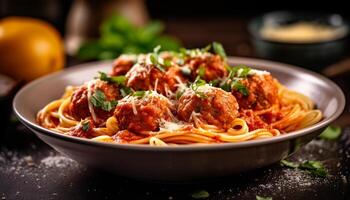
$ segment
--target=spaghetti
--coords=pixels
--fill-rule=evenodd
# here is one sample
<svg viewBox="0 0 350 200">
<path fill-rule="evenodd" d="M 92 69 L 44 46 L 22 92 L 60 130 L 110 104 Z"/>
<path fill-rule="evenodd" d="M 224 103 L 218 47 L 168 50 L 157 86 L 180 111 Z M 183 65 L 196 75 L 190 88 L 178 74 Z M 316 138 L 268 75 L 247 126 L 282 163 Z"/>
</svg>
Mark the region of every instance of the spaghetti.
<svg viewBox="0 0 350 200">
<path fill-rule="evenodd" d="M 144 55 L 129 66 L 125 66 L 126 61 L 113 63 L 124 63 L 123 69 L 128 68 L 128 72 L 124 74 L 114 74 L 120 66 L 115 65 L 110 75 L 100 72 L 100 77 L 77 87 L 68 86 L 62 97 L 51 102 L 37 113 L 37 122 L 44 127 L 62 134 L 91 139 L 97 141 L 115 143 L 144 144 L 156 146 L 239 142 L 273 137 L 310 126 L 322 120 L 322 112 L 316 109 L 311 99 L 300 93 L 287 89 L 275 79 L 268 72 L 255 70 L 245 66 L 229 67 L 224 58 L 217 54 L 208 52 L 208 49 L 202 50 L 197 49 L 195 53 L 186 50 L 182 54 L 165 52 Z M 116 59 L 127 59 L 129 56 L 122 56 Z"/>
</svg>

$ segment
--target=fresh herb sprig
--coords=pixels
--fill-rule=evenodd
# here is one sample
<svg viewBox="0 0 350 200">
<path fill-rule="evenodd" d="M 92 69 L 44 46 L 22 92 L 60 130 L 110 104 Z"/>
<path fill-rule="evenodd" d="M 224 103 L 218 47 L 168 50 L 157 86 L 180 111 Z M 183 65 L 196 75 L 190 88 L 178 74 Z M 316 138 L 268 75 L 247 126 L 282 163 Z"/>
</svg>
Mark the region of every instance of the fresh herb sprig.
<svg viewBox="0 0 350 200">
<path fill-rule="evenodd" d="M 165 72 L 167 68 L 171 66 L 171 60 L 167 59 L 163 60 L 161 60 L 159 56 L 159 52 L 161 48 L 161 47 L 159 44 L 158 46 L 154 48 L 153 53 L 150 54 L 150 60 L 152 64 L 160 70 L 160 71 Z"/>
<path fill-rule="evenodd" d="M 103 81 L 110 82 L 108 83 L 113 83 L 117 85 L 125 86 L 125 85 L 127 79 L 126 77 L 122 75 L 120 76 L 109 76 L 105 73 L 100 71 L 97 73 L 99 73 L 99 77 L 96 77 Z"/>
<path fill-rule="evenodd" d="M 127 79 L 126 76 L 120 75 L 122 76 L 109 76 L 105 73 L 103 72 L 99 72 L 99 76 L 95 78 L 97 78 L 103 81 L 110 82 L 108 83 L 113 83 L 119 86 L 120 94 L 124 97 L 128 95 L 133 92 L 132 91 L 131 88 L 127 87 L 126 84 Z"/>
<path fill-rule="evenodd" d="M 223 60 L 227 60 L 227 56 L 222 44 L 217 42 L 213 42 L 213 44 L 212 44 L 214 52 L 220 56 Z"/>
<path fill-rule="evenodd" d="M 81 122 L 82 128 L 83 131 L 86 132 L 90 129 L 90 124 L 88 120 L 85 120 Z"/>
<path fill-rule="evenodd" d="M 202 99 L 208 98 L 207 97 L 204 92 L 202 92 L 198 90 L 199 88 L 200 87 L 205 85 L 206 84 L 205 80 L 201 79 L 198 75 L 195 80 L 190 86 L 190 88 L 194 91 L 196 95 Z"/>
<path fill-rule="evenodd" d="M 118 102 L 116 100 L 112 100 L 110 101 L 106 100 L 106 96 L 105 95 L 102 91 L 97 89 L 92 96 L 91 95 L 90 101 L 96 108 L 100 108 L 105 111 L 110 111 L 117 106 Z"/>
<path fill-rule="evenodd" d="M 237 66 L 232 67 L 230 66 L 226 66 L 226 70 L 227 69 L 229 73 L 229 77 L 232 78 L 247 78 L 247 77 L 251 71 L 251 68 L 247 66 L 243 65 L 239 65 Z"/>
<path fill-rule="evenodd" d="M 214 43 L 210 44 L 203 48 L 199 48 L 191 49 L 180 48 L 179 52 L 178 53 L 178 57 L 183 58 L 183 59 L 186 57 L 193 57 L 202 55 L 211 51 L 212 49 L 214 53 L 219 55 L 223 60 L 227 60 L 227 58 L 223 45 L 217 42 L 212 42 Z"/>
<path fill-rule="evenodd" d="M 285 160 L 281 160 L 281 165 L 287 167 L 291 168 L 304 170 L 309 172 L 314 175 L 321 177 L 325 177 L 329 174 L 328 173 L 326 169 L 322 163 L 318 161 L 305 161 L 301 163 L 297 163 Z"/>
<path fill-rule="evenodd" d="M 227 68 L 229 72 L 229 75 L 223 80 L 217 80 L 211 81 L 211 83 L 210 84 L 214 86 L 219 87 L 228 92 L 235 90 L 239 92 L 244 96 L 248 96 L 249 95 L 249 91 L 244 84 L 241 83 L 241 80 L 246 79 L 249 74 L 251 68 L 250 68 L 246 66 L 227 67 Z"/>
<path fill-rule="evenodd" d="M 147 91 L 139 90 L 141 91 L 135 91 L 131 93 L 132 96 L 139 97 L 141 98 L 145 96 Z"/>
</svg>

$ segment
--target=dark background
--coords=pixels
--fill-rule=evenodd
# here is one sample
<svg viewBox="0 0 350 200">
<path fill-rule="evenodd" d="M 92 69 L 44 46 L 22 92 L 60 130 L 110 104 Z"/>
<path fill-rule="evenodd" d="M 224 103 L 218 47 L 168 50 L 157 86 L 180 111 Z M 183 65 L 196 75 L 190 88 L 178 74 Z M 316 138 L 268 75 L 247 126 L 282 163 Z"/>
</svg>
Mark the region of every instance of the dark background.
<svg viewBox="0 0 350 200">
<path fill-rule="evenodd" d="M 327 1 L 324 3 L 320 1 L 256 1 L 246 0 L 236 1 L 224 0 L 206 1 L 184 0 L 173 0 L 169 1 L 163 0 L 146 0 L 145 3 L 152 19 L 169 20 L 180 20 L 192 18 L 195 19 L 211 20 L 221 18 L 246 19 L 250 19 L 253 17 L 267 12 L 279 10 L 302 11 L 333 13 L 338 13 L 348 18 L 350 15 L 346 1 L 337 0 L 335 1 Z M 20 16 L 30 16 L 44 19 L 52 23 L 64 34 L 65 20 L 73 1 L 71 0 L 0 0 L 0 18 L 13 15 Z"/>
</svg>

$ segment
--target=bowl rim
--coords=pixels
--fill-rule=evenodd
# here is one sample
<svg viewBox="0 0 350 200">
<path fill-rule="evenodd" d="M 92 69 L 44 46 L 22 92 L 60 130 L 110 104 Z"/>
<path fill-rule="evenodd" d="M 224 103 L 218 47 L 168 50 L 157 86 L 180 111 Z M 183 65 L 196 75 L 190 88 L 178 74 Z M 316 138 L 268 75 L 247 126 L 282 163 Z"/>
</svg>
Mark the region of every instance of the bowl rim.
<svg viewBox="0 0 350 200">
<path fill-rule="evenodd" d="M 228 57 L 228 62 L 249 62 L 252 67 L 261 66 L 277 67 L 284 71 L 294 70 L 313 76 L 322 81 L 330 85 L 336 92 L 339 105 L 335 111 L 327 118 L 309 127 L 278 136 L 270 138 L 232 143 L 204 144 L 193 144 L 181 146 L 168 146 L 164 147 L 145 145 L 126 144 L 110 143 L 95 141 L 88 139 L 65 135 L 42 127 L 36 123 L 32 123 L 30 120 L 25 118 L 19 110 L 19 101 L 21 96 L 25 91 L 29 90 L 34 86 L 41 84 L 57 76 L 77 71 L 91 67 L 92 69 L 96 65 L 111 64 L 111 61 L 99 61 L 83 63 L 70 68 L 44 76 L 29 83 L 19 90 L 15 96 L 12 106 L 15 114 L 22 123 L 37 134 L 39 134 L 57 139 L 60 139 L 69 142 L 98 147 L 133 150 L 140 151 L 186 151 L 198 151 L 219 150 L 239 148 L 245 148 L 281 142 L 288 140 L 294 139 L 321 129 L 325 127 L 341 115 L 345 107 L 345 96 L 339 86 L 329 79 L 315 72 L 291 65 L 267 60 L 243 57 Z"/>
<path fill-rule="evenodd" d="M 350 33 L 350 25 L 348 20 L 342 15 L 337 13 L 323 12 L 315 12 L 309 13 L 300 11 L 296 11 L 280 10 L 281 11 L 277 11 L 267 12 L 259 15 L 250 20 L 249 20 L 247 29 L 248 29 L 249 34 L 255 39 L 273 44 L 280 45 L 286 45 L 304 47 L 308 46 L 312 46 L 323 45 L 336 42 L 343 40 L 345 40 L 349 37 Z M 278 15 L 276 14 L 290 14 L 295 15 L 300 14 L 312 16 L 324 16 L 324 17 L 328 16 L 337 15 L 341 17 L 343 21 L 343 26 L 347 27 L 347 32 L 341 37 L 334 39 L 322 41 L 314 42 L 308 42 L 310 43 L 304 42 L 297 43 L 289 42 L 275 41 L 275 40 L 264 38 L 259 34 L 259 30 L 255 30 L 254 26 L 257 22 L 258 21 L 268 16 L 274 15 Z"/>
</svg>

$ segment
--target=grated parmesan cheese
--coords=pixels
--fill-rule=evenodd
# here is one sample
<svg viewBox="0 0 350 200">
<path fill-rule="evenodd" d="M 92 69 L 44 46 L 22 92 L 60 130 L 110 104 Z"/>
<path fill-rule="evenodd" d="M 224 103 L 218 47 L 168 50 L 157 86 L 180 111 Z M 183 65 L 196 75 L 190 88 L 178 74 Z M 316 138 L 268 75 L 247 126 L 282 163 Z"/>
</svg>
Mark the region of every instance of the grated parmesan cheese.
<svg viewBox="0 0 350 200">
<path fill-rule="evenodd" d="M 96 82 L 93 80 L 91 81 L 89 81 L 87 85 L 88 99 L 88 107 L 92 117 L 93 121 L 95 122 L 97 121 L 97 117 L 95 113 L 94 108 L 90 100 L 92 95 L 91 86 L 92 88 L 92 83 Z"/>
</svg>

